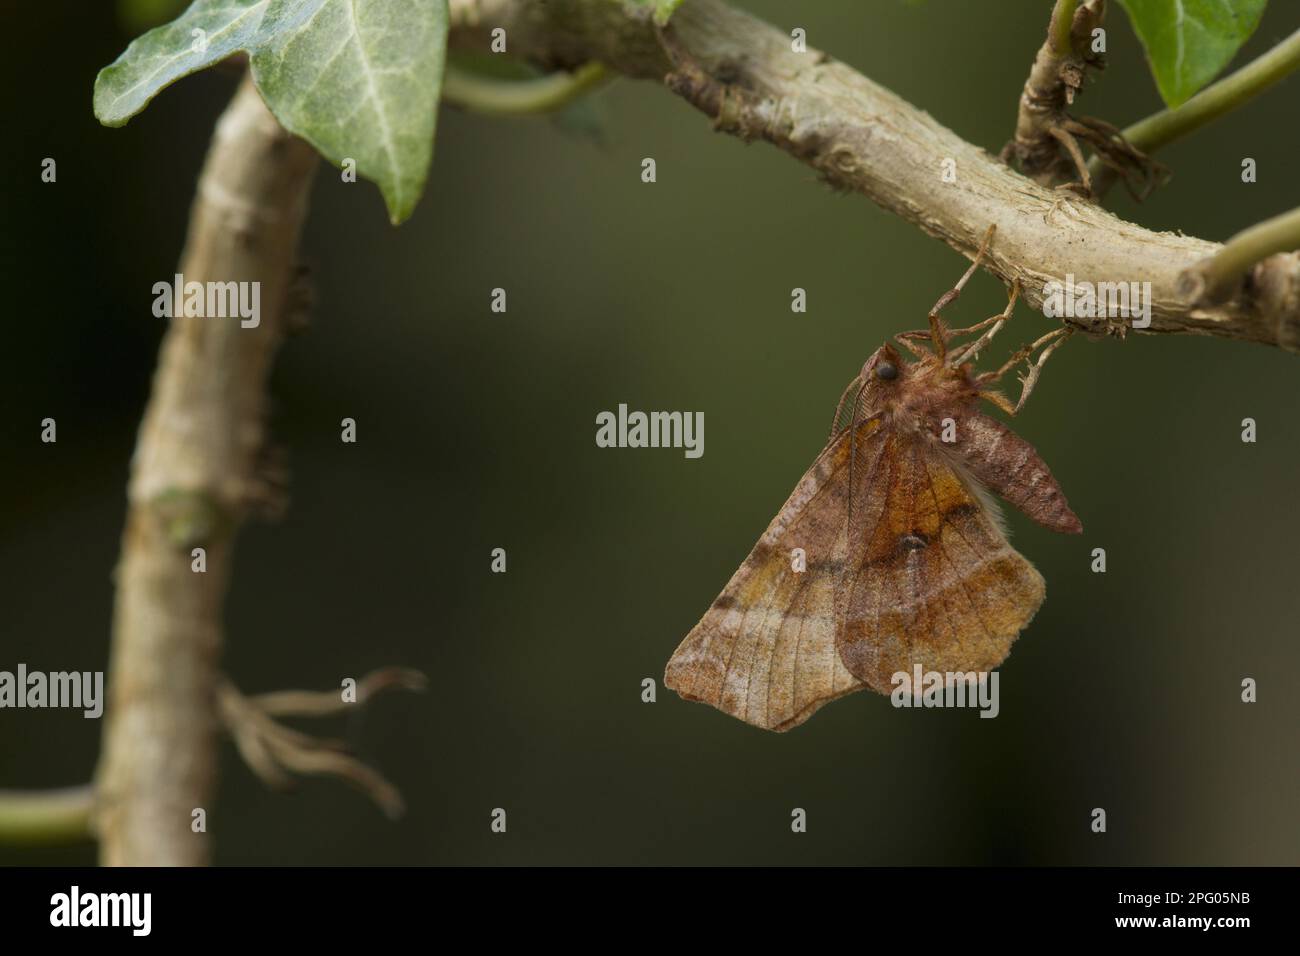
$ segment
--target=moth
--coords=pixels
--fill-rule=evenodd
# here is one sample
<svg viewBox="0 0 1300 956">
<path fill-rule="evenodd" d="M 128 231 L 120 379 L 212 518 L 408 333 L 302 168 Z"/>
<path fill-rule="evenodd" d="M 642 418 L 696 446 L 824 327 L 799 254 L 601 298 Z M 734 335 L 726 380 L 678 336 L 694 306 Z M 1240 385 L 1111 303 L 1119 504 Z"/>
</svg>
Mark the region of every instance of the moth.
<svg viewBox="0 0 1300 956">
<path fill-rule="evenodd" d="M 824 704 L 865 687 L 889 695 L 898 671 L 979 672 L 998 667 L 1045 599 L 1045 580 L 1008 542 L 991 490 L 1044 527 L 1067 534 L 1083 531 L 1053 475 L 1031 445 L 981 410 L 982 399 L 1014 416 L 1027 401 L 1046 359 L 1071 333 L 1063 326 L 1018 350 L 995 372 L 976 373 L 973 361 L 1012 315 L 1020 285 L 1012 282 L 1005 311 L 966 329 L 949 329 L 940 317 L 984 260 L 996 230 L 990 227 L 969 270 L 930 310 L 928 329 L 901 333 L 875 351 L 841 395 L 828 442 L 739 569 L 668 662 L 664 684 L 689 701 L 704 702 L 760 728 L 782 732 L 802 723 Z M 1027 367 L 1015 405 L 993 386 L 1023 360 Z"/>
</svg>

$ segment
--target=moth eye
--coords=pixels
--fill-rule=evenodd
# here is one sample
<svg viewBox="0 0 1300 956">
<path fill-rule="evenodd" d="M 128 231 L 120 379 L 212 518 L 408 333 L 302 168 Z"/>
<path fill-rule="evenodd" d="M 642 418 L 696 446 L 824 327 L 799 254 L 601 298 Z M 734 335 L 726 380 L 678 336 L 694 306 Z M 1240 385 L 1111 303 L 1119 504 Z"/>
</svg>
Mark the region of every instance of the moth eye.
<svg viewBox="0 0 1300 956">
<path fill-rule="evenodd" d="M 898 370 L 894 364 L 886 361 L 879 364 L 876 369 L 877 377 L 883 380 L 893 380 L 897 378 Z"/>
</svg>

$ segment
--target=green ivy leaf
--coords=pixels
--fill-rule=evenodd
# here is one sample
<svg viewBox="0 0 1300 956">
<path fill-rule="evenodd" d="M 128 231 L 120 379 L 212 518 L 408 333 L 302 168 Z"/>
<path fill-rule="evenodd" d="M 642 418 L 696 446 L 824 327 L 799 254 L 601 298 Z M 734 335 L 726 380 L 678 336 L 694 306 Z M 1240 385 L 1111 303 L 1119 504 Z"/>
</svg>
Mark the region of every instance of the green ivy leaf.
<svg viewBox="0 0 1300 956">
<path fill-rule="evenodd" d="M 408 218 L 421 194 L 431 160 L 445 54 L 449 17 L 447 0 L 271 0 L 261 29 L 262 43 L 252 56 L 253 77 L 273 113 L 287 129 L 309 141 L 336 165 L 346 157 L 355 158 L 358 170 L 379 184 L 394 224 Z"/>
<path fill-rule="evenodd" d="M 252 77 L 269 109 L 286 129 L 312 143 L 333 164 L 354 159 L 359 173 L 379 184 L 394 225 L 409 217 L 421 193 L 431 160 L 449 17 L 447 0 L 197 0 L 176 20 L 142 36 L 96 78 L 94 100 L 95 114 L 105 125 L 120 126 L 143 109 L 161 89 L 240 50 L 249 53 Z"/>
<path fill-rule="evenodd" d="M 666 25 L 674 11 L 680 6 L 683 0 L 631 0 L 636 6 L 652 8 L 654 19 L 657 24 L 661 26 Z"/>
<path fill-rule="evenodd" d="M 1206 85 L 1223 69 L 1258 26 L 1268 0 L 1120 0 L 1145 50 L 1161 96 L 1170 108 L 1180 105 Z"/>
<path fill-rule="evenodd" d="M 96 78 L 93 99 L 95 116 L 106 126 L 120 126 L 143 109 L 159 91 L 182 77 L 203 69 L 253 45 L 269 0 L 198 0 L 184 13 L 172 22 L 156 28 L 136 39 L 114 63 L 102 70 Z"/>
</svg>

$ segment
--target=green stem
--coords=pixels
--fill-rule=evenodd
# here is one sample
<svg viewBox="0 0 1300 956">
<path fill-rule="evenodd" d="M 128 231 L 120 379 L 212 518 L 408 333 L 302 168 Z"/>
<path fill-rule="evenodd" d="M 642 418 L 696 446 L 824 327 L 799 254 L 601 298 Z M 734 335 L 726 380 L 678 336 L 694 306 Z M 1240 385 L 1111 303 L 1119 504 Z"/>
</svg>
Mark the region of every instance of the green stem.
<svg viewBox="0 0 1300 956">
<path fill-rule="evenodd" d="M 1300 206 L 1293 210 L 1257 224 L 1235 235 L 1213 256 L 1189 270 L 1185 292 L 1211 302 L 1218 301 L 1234 288 L 1242 276 L 1257 263 L 1274 254 L 1300 248 Z"/>
<path fill-rule="evenodd" d="M 1073 20 L 1077 5 L 1077 0 L 1057 0 L 1050 23 L 1050 30 L 1052 38 L 1052 51 L 1058 57 L 1063 57 L 1071 53 L 1071 32 Z"/>
<path fill-rule="evenodd" d="M 1148 153 L 1177 140 L 1250 101 L 1300 67 L 1300 29 L 1252 62 L 1202 91 L 1178 107 L 1161 111 L 1134 124 L 1123 131 L 1124 138 L 1139 150 Z M 1114 173 L 1095 157 L 1090 161 L 1090 169 L 1100 197 L 1114 181 Z"/>
<path fill-rule="evenodd" d="M 558 110 L 606 80 L 609 75 L 603 64 L 593 61 L 570 73 L 557 73 L 531 80 L 511 81 L 485 78 L 447 64 L 442 87 L 442 97 L 445 101 L 479 112 L 495 115 L 524 115 Z"/>
<path fill-rule="evenodd" d="M 90 820 L 94 804 L 94 789 L 89 785 L 46 791 L 22 791 L 0 790 L 0 844 L 46 844 L 78 842 L 92 839 Z"/>
</svg>

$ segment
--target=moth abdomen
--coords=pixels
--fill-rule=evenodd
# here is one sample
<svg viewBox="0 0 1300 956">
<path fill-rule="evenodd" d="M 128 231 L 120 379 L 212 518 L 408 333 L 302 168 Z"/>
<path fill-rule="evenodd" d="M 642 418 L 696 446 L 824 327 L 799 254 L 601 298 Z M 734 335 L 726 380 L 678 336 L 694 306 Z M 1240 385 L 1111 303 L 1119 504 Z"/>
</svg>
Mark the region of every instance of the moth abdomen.
<svg viewBox="0 0 1300 956">
<path fill-rule="evenodd" d="M 956 440 L 945 445 L 965 466 L 973 477 L 1040 525 L 1061 533 L 1081 533 L 1082 524 L 1070 507 L 1057 481 L 1032 445 L 996 420 L 972 410 L 957 422 Z"/>
</svg>

